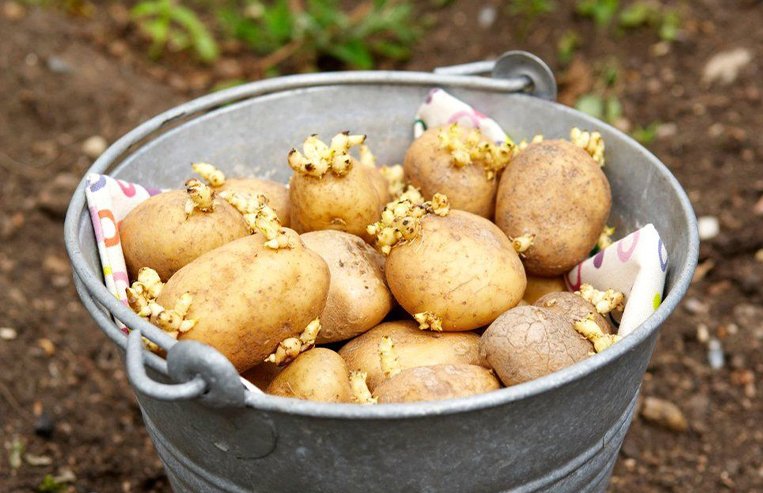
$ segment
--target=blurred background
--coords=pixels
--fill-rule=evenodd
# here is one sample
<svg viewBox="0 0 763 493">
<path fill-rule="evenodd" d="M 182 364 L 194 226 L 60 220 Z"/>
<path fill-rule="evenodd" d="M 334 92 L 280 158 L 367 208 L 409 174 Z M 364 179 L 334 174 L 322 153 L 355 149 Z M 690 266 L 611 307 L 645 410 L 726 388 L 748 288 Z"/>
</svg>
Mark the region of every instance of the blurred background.
<svg viewBox="0 0 763 493">
<path fill-rule="evenodd" d="M 763 123 L 761 73 L 763 6 L 758 0 L 505 0 L 382 0 L 347 2 L 335 0 L 138 0 L 0 0 L 0 403 L 0 492 L 166 492 L 170 488 L 147 436 L 115 346 L 105 339 L 77 300 L 63 246 L 63 218 L 70 197 L 84 171 L 109 144 L 142 121 L 191 97 L 261 78 L 300 72 L 371 68 L 421 70 L 496 57 L 508 49 L 527 49 L 550 63 L 560 84 L 559 100 L 609 122 L 639 140 L 666 163 L 686 189 L 700 219 L 701 261 L 686 299 L 665 326 L 642 387 L 642 405 L 622 448 L 610 487 L 613 492 L 763 491 L 763 387 Z"/>
</svg>

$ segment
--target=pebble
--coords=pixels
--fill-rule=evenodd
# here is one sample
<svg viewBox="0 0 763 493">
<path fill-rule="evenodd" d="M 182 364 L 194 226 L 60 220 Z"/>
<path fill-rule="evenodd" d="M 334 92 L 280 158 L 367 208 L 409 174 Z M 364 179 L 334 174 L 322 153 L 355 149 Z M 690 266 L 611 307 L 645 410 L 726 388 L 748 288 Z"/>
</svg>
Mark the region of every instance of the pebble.
<svg viewBox="0 0 763 493">
<path fill-rule="evenodd" d="M 703 324 L 698 324 L 696 331 L 697 340 L 703 344 L 708 342 L 710 337 L 709 332 L 707 325 Z"/>
<path fill-rule="evenodd" d="M 720 230 L 720 226 L 718 218 L 714 216 L 702 216 L 698 218 L 698 224 L 699 236 L 700 240 L 705 241 L 714 238 L 719 234 Z"/>
<path fill-rule="evenodd" d="M 37 203 L 37 207 L 57 218 L 64 218 L 71 198 L 80 181 L 78 177 L 70 173 L 60 173 L 43 186 L 38 196 Z"/>
<path fill-rule="evenodd" d="M 37 342 L 39 347 L 44 351 L 47 356 L 52 356 L 55 354 L 56 350 L 55 344 L 51 340 L 47 338 L 40 338 Z"/>
<path fill-rule="evenodd" d="M 709 340 L 708 345 L 708 351 L 707 356 L 708 358 L 708 362 L 712 370 L 718 370 L 724 367 L 725 363 L 725 358 L 723 350 L 722 345 L 719 339 L 714 337 Z"/>
<path fill-rule="evenodd" d="M 763 249 L 759 249 L 755 254 L 755 260 L 760 263 L 763 263 Z"/>
<path fill-rule="evenodd" d="M 674 404 L 666 400 L 653 397 L 645 397 L 641 410 L 641 416 L 648 421 L 673 431 L 680 432 L 685 432 L 688 428 L 688 423 L 682 411 Z"/>
<path fill-rule="evenodd" d="M 480 9 L 478 16 L 478 24 L 481 28 L 486 29 L 490 28 L 495 23 L 497 16 L 497 11 L 494 5 L 486 5 Z"/>
<path fill-rule="evenodd" d="M 723 85 L 727 85 L 733 83 L 738 77 L 740 71 L 752 61 L 752 53 L 747 48 L 737 48 L 727 51 L 721 52 L 713 56 L 706 64 L 703 70 L 703 74 L 702 79 L 705 84 L 712 84 L 717 82 Z"/>
<path fill-rule="evenodd" d="M 61 58 L 56 56 L 52 56 L 47 59 L 47 67 L 51 72 L 59 74 L 67 74 L 73 72 L 72 66 L 67 62 Z"/>
<path fill-rule="evenodd" d="M 668 139 L 674 137 L 677 133 L 677 125 L 674 123 L 666 123 L 660 124 L 657 128 L 656 133 L 656 137 L 661 140 Z"/>
<path fill-rule="evenodd" d="M 757 216 L 763 216 L 763 196 L 761 196 L 753 207 L 753 213 Z"/>
<path fill-rule="evenodd" d="M 0 339 L 7 341 L 15 340 L 17 338 L 18 334 L 16 330 L 12 328 L 8 327 L 0 327 Z"/>
<path fill-rule="evenodd" d="M 87 138 L 82 144 L 81 149 L 84 154 L 89 158 L 94 160 L 98 158 L 108 147 L 108 143 L 104 137 L 98 135 Z"/>
<path fill-rule="evenodd" d="M 692 314 L 703 314 L 708 312 L 708 308 L 706 304 L 696 298 L 687 298 L 684 303 L 684 306 L 687 311 Z"/>
<path fill-rule="evenodd" d="M 69 262 L 63 257 L 58 255 L 50 254 L 44 258 L 42 265 L 43 269 L 47 272 L 53 274 L 64 275 L 70 273 L 70 269 Z"/>
<path fill-rule="evenodd" d="M 38 467 L 51 465 L 53 462 L 52 458 L 48 456 L 40 456 L 29 454 L 25 454 L 24 459 L 28 464 L 34 467 Z"/>
</svg>

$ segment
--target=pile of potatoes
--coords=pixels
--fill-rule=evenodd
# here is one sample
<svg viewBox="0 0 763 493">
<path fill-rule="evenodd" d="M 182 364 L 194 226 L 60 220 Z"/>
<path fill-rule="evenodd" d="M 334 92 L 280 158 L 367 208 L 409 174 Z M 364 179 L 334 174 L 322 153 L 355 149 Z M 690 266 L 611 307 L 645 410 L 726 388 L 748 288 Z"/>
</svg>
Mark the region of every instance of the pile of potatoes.
<svg viewBox="0 0 763 493">
<path fill-rule="evenodd" d="M 606 314 L 623 308 L 623 294 L 584 286 L 575 294 L 568 292 L 561 276 L 608 242 L 611 191 L 602 167 L 604 146 L 600 135 L 573 129 L 570 140 L 533 139 L 532 143 L 492 142 L 476 130 L 455 124 L 428 130 L 410 145 L 402 165 L 378 167 L 363 135 L 340 133 L 326 143 L 313 134 L 283 157 L 294 172 L 288 186 L 257 178 L 229 178 L 211 164 L 195 163 L 192 170 L 200 177 L 187 180 L 185 188 L 161 193 L 140 204 L 119 224 L 123 250 L 132 284 L 126 294 L 132 310 L 178 339 L 202 341 L 222 352 L 245 378 L 269 394 L 319 401 L 369 404 L 448 399 L 477 394 L 532 380 L 575 363 L 609 347 L 618 338 Z"/>
</svg>

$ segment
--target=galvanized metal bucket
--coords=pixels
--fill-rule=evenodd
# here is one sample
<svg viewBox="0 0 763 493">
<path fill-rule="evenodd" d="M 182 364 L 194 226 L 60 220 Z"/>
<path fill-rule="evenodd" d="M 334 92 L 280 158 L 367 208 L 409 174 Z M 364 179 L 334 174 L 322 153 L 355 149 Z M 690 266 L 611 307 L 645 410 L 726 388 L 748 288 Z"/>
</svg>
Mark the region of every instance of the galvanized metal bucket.
<svg viewBox="0 0 763 493">
<path fill-rule="evenodd" d="M 493 69 L 493 63 L 479 63 L 435 73 L 397 72 L 353 72 L 290 76 L 241 86 L 194 100 L 149 120 L 112 145 L 89 170 L 153 186 L 176 187 L 187 174 L 191 161 L 217 162 L 225 171 L 243 170 L 284 181 L 290 172 L 283 151 L 315 131 L 327 136 L 346 129 L 367 133 L 380 162 L 399 162 L 410 140 L 412 115 L 431 87 L 443 87 L 494 117 L 515 138 L 539 134 L 564 136 L 574 126 L 600 131 L 606 140 L 608 159 L 605 169 L 613 189 L 613 219 L 618 231 L 631 231 L 652 222 L 661 234 L 670 258 L 664 302 L 654 315 L 630 335 L 605 352 L 547 377 L 479 396 L 439 402 L 368 406 L 308 402 L 270 396 L 244 389 L 230 363 L 215 350 L 195 342 L 176 342 L 116 301 L 104 286 L 82 184 L 72 200 L 65 223 L 66 244 L 72 261 L 76 286 L 84 304 L 105 333 L 126 352 L 128 374 L 136 392 L 146 425 L 175 491 L 457 492 L 536 491 L 604 491 L 635 408 L 638 389 L 654 347 L 659 328 L 686 292 L 698 256 L 698 240 L 692 207 L 677 181 L 653 155 L 621 132 L 586 115 L 553 102 L 555 87 L 551 73 L 539 60 L 527 54 L 513 52 L 496 63 L 493 79 L 464 74 Z M 167 361 L 142 349 L 141 335 L 167 349 Z M 133 329 L 129 339 L 117 328 L 113 316 Z"/>
</svg>

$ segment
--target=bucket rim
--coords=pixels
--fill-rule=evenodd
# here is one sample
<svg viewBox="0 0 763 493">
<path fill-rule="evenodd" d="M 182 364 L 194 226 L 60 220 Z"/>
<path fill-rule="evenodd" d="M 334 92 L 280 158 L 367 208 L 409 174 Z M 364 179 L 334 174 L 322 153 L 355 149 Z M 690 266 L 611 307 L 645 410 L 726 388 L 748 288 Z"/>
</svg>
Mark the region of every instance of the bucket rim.
<svg viewBox="0 0 763 493">
<path fill-rule="evenodd" d="M 699 240 L 695 213 L 688 197 L 678 181 L 660 160 L 630 136 L 611 126 L 579 111 L 552 101 L 541 100 L 532 96 L 516 94 L 512 96 L 531 99 L 538 104 L 552 105 L 555 111 L 568 114 L 594 127 L 602 127 L 625 141 L 653 166 L 656 174 L 667 181 L 678 199 L 681 208 L 671 213 L 682 215 L 688 226 L 688 251 L 684 264 L 673 267 L 674 285 L 655 312 L 629 335 L 605 351 L 538 379 L 483 394 L 450 400 L 367 406 L 352 404 L 322 403 L 246 392 L 246 406 L 262 411 L 322 418 L 371 419 L 398 419 L 470 412 L 496 407 L 542 394 L 585 377 L 597 370 L 613 363 L 651 338 L 676 307 L 688 289 L 699 256 Z M 86 175 L 93 173 L 104 173 L 138 144 L 180 119 L 194 118 L 228 104 L 277 93 L 308 87 L 347 85 L 389 85 L 439 87 L 510 93 L 520 90 L 522 85 L 515 80 L 503 80 L 472 76 L 445 75 L 425 72 L 385 71 L 356 71 L 285 76 L 246 84 L 196 98 L 166 111 L 141 124 L 112 144 L 87 170 L 70 203 L 65 220 L 65 243 L 75 276 L 85 289 L 77 291 L 80 297 L 88 296 L 108 312 L 129 326 L 138 329 L 161 346 L 171 346 L 175 341 L 161 330 L 135 314 L 108 291 L 101 278 L 90 269 L 79 245 L 79 228 L 88 213 L 84 190 Z M 166 366 L 149 356 L 147 364 L 166 374 Z M 101 326 L 113 341 L 124 349 L 128 338 L 120 342 Z"/>
</svg>

